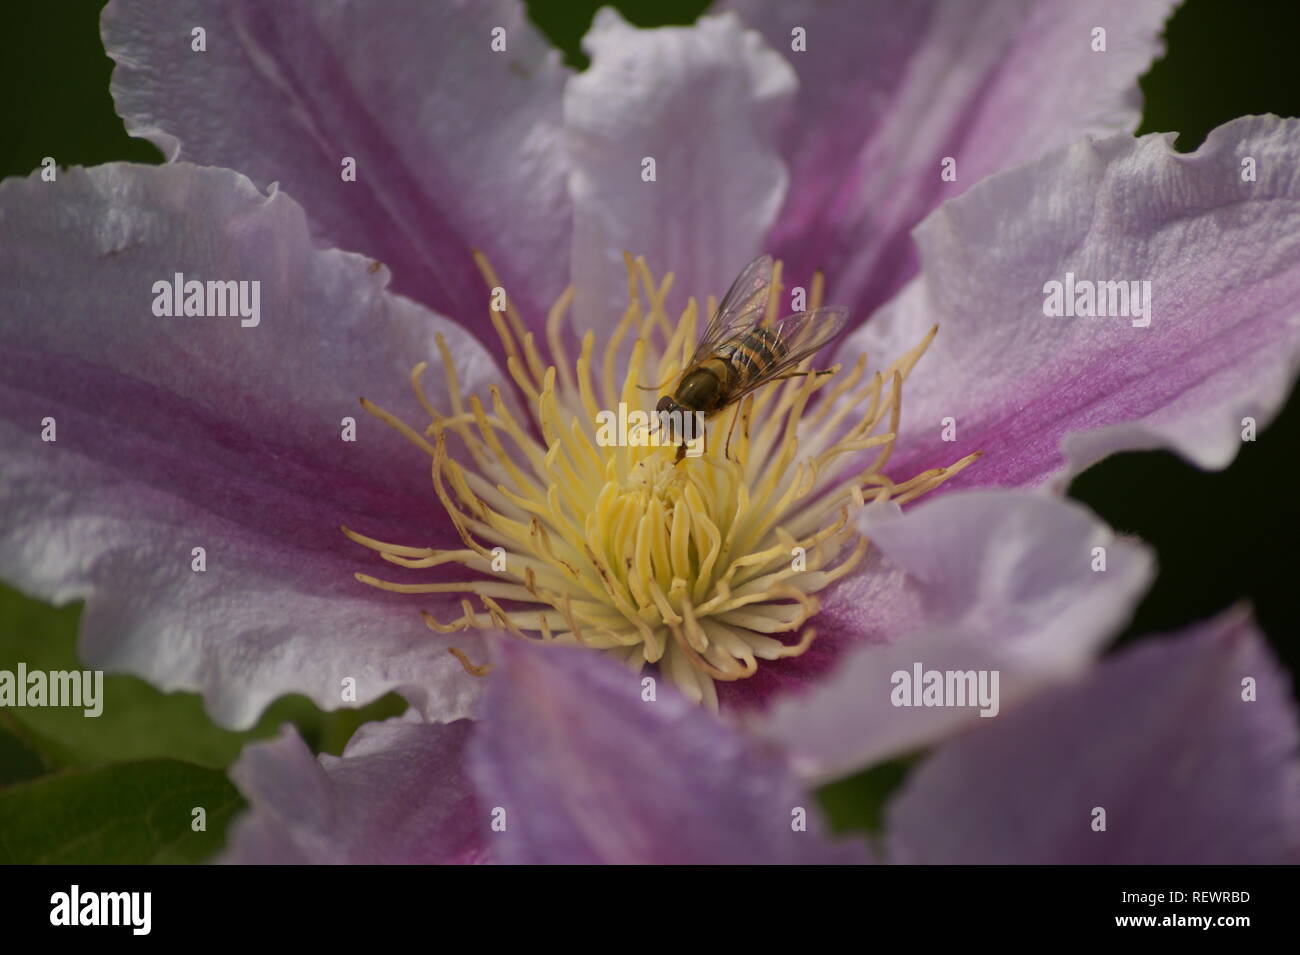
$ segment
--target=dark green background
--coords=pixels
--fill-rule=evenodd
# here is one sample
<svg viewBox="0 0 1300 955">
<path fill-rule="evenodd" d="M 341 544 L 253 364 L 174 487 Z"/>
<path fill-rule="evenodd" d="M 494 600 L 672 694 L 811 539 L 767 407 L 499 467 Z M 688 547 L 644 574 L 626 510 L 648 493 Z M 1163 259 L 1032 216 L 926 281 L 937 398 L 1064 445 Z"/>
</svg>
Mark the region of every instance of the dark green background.
<svg viewBox="0 0 1300 955">
<path fill-rule="evenodd" d="M 241 801 L 221 772 L 248 739 L 270 735 L 279 721 L 294 720 L 313 747 L 337 752 L 360 720 L 395 713 L 402 704 L 390 698 L 360 713 L 323 714 L 302 698 L 282 699 L 252 732 L 234 735 L 211 727 L 193 694 L 164 695 L 129 677 L 105 680 L 117 715 L 90 721 L 49 710 L 0 710 L 0 861 L 192 861 L 209 857 Z M 1300 401 L 1294 396 L 1283 413 L 1224 473 L 1205 474 L 1162 452 L 1117 455 L 1081 476 L 1069 491 L 1119 530 L 1138 535 L 1157 548 L 1161 574 L 1119 643 L 1202 619 L 1242 599 L 1250 601 L 1275 650 L 1294 676 L 1300 668 L 1300 592 L 1295 555 L 1300 525 L 1296 480 L 1300 441 Z M 0 175 L 26 175 L 50 154 L 62 165 L 90 165 L 115 160 L 160 161 L 153 145 L 127 137 L 107 91 L 111 69 L 97 34 L 101 0 L 67 0 L 9 8 L 0 29 Z M 1193 150 L 1214 126 L 1250 112 L 1300 116 L 1300 78 L 1295 51 L 1300 3 L 1189 0 L 1170 21 L 1166 33 L 1167 53 L 1141 81 L 1147 107 L 1140 132 L 1179 131 L 1178 149 Z M 0 586 L 0 668 L 13 668 L 19 658 L 32 665 L 71 666 L 78 608 L 53 609 Z M 900 760 L 826 789 L 822 799 L 838 828 L 876 828 L 881 799 L 903 779 L 907 763 Z M 577 67 L 586 65 L 577 45 L 599 3 L 534 1 L 528 5 L 533 19 Z M 645 26 L 690 22 L 708 3 L 625 0 L 615 4 L 634 22 Z M 188 806 L 209 807 L 209 833 L 191 832 Z"/>
</svg>

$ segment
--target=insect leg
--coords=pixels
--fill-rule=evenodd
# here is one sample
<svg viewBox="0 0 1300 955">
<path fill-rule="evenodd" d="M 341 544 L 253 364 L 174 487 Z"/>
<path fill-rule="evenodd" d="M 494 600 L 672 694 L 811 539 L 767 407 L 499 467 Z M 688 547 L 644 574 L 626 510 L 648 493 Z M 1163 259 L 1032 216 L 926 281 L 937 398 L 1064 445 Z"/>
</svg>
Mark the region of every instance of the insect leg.
<svg viewBox="0 0 1300 955">
<path fill-rule="evenodd" d="M 731 423 L 729 427 L 726 442 L 724 448 L 724 458 L 729 457 L 729 447 L 733 432 L 737 421 L 741 415 L 741 408 L 737 405 L 733 414 Z"/>
</svg>

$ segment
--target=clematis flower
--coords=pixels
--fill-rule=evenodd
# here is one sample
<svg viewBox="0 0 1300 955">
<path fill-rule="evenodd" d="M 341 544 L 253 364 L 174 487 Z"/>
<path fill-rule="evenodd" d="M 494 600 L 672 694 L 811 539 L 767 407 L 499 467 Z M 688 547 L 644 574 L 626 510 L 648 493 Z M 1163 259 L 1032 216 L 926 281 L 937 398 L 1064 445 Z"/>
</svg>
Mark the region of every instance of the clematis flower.
<svg viewBox="0 0 1300 955">
<path fill-rule="evenodd" d="M 164 167 L 113 165 L 0 184 L 3 393 L 5 527 L 0 532 L 0 575 L 53 602 L 85 599 L 81 653 L 88 663 L 201 693 L 218 722 L 247 727 L 274 697 L 297 691 L 330 708 L 350 682 L 363 702 L 395 689 L 413 704 L 408 718 L 363 729 L 342 759 L 314 761 L 291 735 L 249 752 L 239 776 L 257 807 L 237 842 L 244 857 L 481 859 L 481 816 L 495 807 L 524 826 L 490 854 L 504 860 L 851 860 L 862 856 L 790 824 L 805 784 L 958 734 L 990 734 L 972 710 L 898 710 L 875 690 L 902 661 L 1000 671 L 1003 707 L 1031 706 L 1051 686 L 1077 685 L 1151 579 L 1149 553 L 1049 492 L 1112 450 L 1166 445 L 1206 468 L 1230 462 L 1244 415 L 1266 424 L 1290 390 L 1300 349 L 1296 122 L 1257 116 L 1221 126 L 1195 154 L 1176 154 L 1169 136 L 1131 137 L 1139 115 L 1135 80 L 1155 55 L 1164 6 L 992 3 L 980 7 L 745 3 L 689 28 L 640 31 L 602 10 L 586 40 L 592 68 L 571 75 L 511 2 L 354 4 L 185 1 L 167 7 L 113 0 L 102 19 L 119 113 L 165 153 Z M 837 373 L 773 386 L 727 412 L 740 422 L 733 456 L 719 455 L 720 416 L 709 455 L 674 465 L 672 448 L 603 448 L 592 439 L 595 413 L 680 372 L 703 317 L 738 267 L 765 247 L 778 253 L 783 286 L 849 307 L 856 327 L 836 349 Z M 1043 285 L 1067 275 L 1151 282 L 1151 323 L 1045 316 Z M 259 282 L 261 321 L 152 314 L 153 286 L 174 276 Z M 688 805 L 745 806 L 730 823 L 664 840 Z M 667 678 L 654 701 L 609 655 Z M 1104 55 L 1088 45 L 1097 19 L 1109 24 Z M 355 814 L 355 831 L 329 837 L 338 815 Z M 462 760 L 472 716 L 478 755 Z M 181 41 L 204 25 L 206 51 Z"/>
</svg>

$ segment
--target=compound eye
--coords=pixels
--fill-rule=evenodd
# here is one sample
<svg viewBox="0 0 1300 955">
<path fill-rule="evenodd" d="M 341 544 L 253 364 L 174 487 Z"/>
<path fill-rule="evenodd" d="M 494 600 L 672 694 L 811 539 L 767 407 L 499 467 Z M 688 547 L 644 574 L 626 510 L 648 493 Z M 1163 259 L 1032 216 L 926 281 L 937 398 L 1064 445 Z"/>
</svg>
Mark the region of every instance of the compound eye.
<svg viewBox="0 0 1300 955">
<path fill-rule="evenodd" d="M 664 394 L 659 400 L 656 406 L 656 412 L 663 412 L 671 410 L 674 404 L 672 397 Z"/>
</svg>

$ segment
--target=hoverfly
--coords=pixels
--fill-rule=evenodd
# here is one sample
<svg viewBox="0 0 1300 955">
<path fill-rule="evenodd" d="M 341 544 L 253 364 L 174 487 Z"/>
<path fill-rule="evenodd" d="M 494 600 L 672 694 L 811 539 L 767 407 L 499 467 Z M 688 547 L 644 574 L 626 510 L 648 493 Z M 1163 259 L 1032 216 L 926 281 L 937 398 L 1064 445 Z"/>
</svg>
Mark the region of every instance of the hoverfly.
<svg viewBox="0 0 1300 955">
<path fill-rule="evenodd" d="M 766 312 L 774 260 L 767 254 L 751 261 L 737 276 L 697 345 L 671 394 L 662 395 L 656 406 L 656 412 L 701 412 L 707 419 L 767 383 L 800 375 L 829 373 L 790 371 L 830 341 L 843 329 L 849 309 L 841 306 L 824 307 L 792 314 L 768 326 L 761 323 Z M 685 457 L 686 443 L 679 446 L 675 464 Z"/>
</svg>

